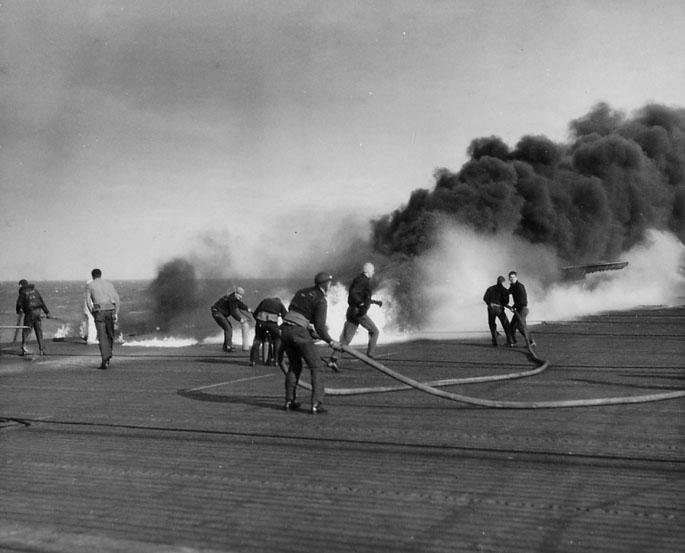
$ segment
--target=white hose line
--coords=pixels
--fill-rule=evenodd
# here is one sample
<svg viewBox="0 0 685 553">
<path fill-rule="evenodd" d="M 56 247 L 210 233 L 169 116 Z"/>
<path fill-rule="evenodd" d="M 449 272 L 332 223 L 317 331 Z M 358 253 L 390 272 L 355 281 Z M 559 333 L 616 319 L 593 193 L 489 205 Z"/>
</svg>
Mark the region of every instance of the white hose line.
<svg viewBox="0 0 685 553">
<path fill-rule="evenodd" d="M 531 358 L 541 364 L 534 369 L 506 374 L 455 379 L 446 379 L 424 382 L 422 384 L 432 387 L 444 387 L 456 385 L 510 380 L 528 377 L 541 373 L 549 367 L 549 363 L 539 358 L 535 353 L 529 343 L 527 343 L 528 350 Z M 324 388 L 325 395 L 338 396 L 360 395 L 378 393 L 384 393 L 409 390 L 415 387 L 409 384 L 402 385 L 366 387 L 362 388 Z M 312 390 L 311 384 L 304 380 L 298 380 L 298 386 L 308 391 Z M 285 375 L 288 371 L 280 364 L 278 366 Z M 365 359 L 371 359 L 365 356 Z"/>
<path fill-rule="evenodd" d="M 491 382 L 516 379 L 528 377 L 542 372 L 548 368 L 549 364 L 545 362 L 540 366 L 535 369 L 500 375 L 495 375 L 454 379 L 445 379 L 425 382 L 422 384 L 433 387 L 444 387 L 465 384 Z M 385 393 L 413 389 L 413 386 L 406 384 L 401 385 L 367 387 L 355 388 L 325 388 L 325 395 L 338 396 L 360 395 L 378 393 Z M 311 384 L 303 380 L 299 380 L 298 385 L 306 390 L 311 391 Z M 288 372 L 281 366 L 281 370 L 285 373 Z"/>
<path fill-rule="evenodd" d="M 526 402 L 514 401 L 499 401 L 470 397 L 443 391 L 405 376 L 385 366 L 348 346 L 343 345 L 342 350 L 386 375 L 407 385 L 432 395 L 453 401 L 467 404 L 494 408 L 525 409 L 548 408 L 579 407 L 650 402 L 685 397 L 685 390 L 636 396 L 570 400 Z M 546 361 L 539 369 L 546 368 L 550 365 Z"/>
</svg>

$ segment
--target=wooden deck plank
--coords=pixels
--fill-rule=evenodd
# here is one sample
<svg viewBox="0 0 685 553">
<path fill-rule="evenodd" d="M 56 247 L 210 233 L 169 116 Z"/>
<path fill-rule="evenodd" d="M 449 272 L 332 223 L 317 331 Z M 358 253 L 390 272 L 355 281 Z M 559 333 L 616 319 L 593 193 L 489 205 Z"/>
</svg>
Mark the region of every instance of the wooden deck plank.
<svg viewBox="0 0 685 553">
<path fill-rule="evenodd" d="M 98 371 L 91 347 L 69 342 L 51 344 L 49 357 L 30 362 L 15 356 L 6 344 L 0 364 L 0 488 L 0 550 L 63 551 L 267 551 L 595 551 L 681 552 L 685 547 L 685 399 L 640 404 L 522 411 L 486 409 L 448 402 L 417 391 L 327 398 L 330 413 L 320 417 L 281 410 L 284 378 L 271 367 L 248 367 L 246 354 L 224 355 L 208 346 L 195 346 L 174 352 L 118 347 L 110 371 Z M 551 369 L 532 378 L 458 387 L 459 393 L 482 397 L 520 400 L 615 396 L 685 388 L 685 309 L 663 309 L 597 316 L 584 322 L 552 323 L 535 328 L 540 355 L 552 359 Z M 489 348 L 487 339 L 470 338 L 465 340 L 427 340 L 382 346 L 388 365 L 419 379 L 448 378 L 522 370 L 530 365 L 523 351 Z M 327 387 L 387 383 L 386 378 L 347 358 L 343 374 L 324 373 Z"/>
</svg>

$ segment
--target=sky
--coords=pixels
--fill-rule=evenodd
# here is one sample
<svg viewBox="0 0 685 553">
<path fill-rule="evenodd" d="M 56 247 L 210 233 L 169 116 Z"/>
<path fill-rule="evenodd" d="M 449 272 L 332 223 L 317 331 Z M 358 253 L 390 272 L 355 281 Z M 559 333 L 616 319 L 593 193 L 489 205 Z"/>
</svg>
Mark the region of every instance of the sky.
<svg viewBox="0 0 685 553">
<path fill-rule="evenodd" d="M 431 188 L 435 168 L 460 169 L 473 138 L 496 135 L 512 146 L 524 135 L 542 135 L 559 142 L 567 141 L 569 122 L 586 114 L 599 101 L 629 113 L 651 102 L 682 107 L 685 103 L 685 3 L 680 0 L 571 0 L 564 2 L 537 0 L 354 1 L 336 0 L 146 0 L 0 0 L 0 225 L 2 229 L 0 280 L 86 279 L 94 266 L 110 279 L 154 279 L 161 264 L 176 257 L 204 257 L 218 276 L 276 277 L 295 268 L 316 267 L 318 259 L 369 233 L 370 221 L 401 206 L 416 188 Z"/>
</svg>

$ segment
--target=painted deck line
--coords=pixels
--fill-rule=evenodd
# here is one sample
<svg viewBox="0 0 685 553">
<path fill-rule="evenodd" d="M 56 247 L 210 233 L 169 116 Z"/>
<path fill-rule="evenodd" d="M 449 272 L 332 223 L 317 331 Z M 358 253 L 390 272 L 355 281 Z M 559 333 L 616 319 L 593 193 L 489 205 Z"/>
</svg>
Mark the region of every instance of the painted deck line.
<svg viewBox="0 0 685 553">
<path fill-rule="evenodd" d="M 198 387 L 186 390 L 187 392 L 191 392 L 232 384 L 260 379 L 274 376 L 277 374 L 269 374 L 267 375 L 263 375 L 252 377 L 222 382 L 205 386 Z"/>
</svg>

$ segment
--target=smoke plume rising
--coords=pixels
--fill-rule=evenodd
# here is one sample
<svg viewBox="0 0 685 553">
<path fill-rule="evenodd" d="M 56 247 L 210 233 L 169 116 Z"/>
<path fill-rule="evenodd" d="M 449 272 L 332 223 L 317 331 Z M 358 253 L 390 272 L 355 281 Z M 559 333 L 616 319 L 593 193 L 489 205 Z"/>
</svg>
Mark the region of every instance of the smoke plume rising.
<svg viewBox="0 0 685 553">
<path fill-rule="evenodd" d="M 162 265 L 155 280 L 151 284 L 150 289 L 154 302 L 154 314 L 159 330 L 169 330 L 175 318 L 198 306 L 198 285 L 195 270 L 192 264 L 185 259 L 177 258 Z"/>
<path fill-rule="evenodd" d="M 341 219 L 335 211 L 320 213 L 305 209 L 266 221 L 255 220 L 255 228 L 207 233 L 197 238 L 187 259 L 177 259 L 163 266 L 153 288 L 164 324 L 169 324 L 179 313 L 192 308 L 198 296 L 196 279 L 281 278 L 298 276 L 309 281 L 314 273 L 327 269 L 345 286 L 359 271 L 363 261 L 373 261 L 377 268 L 375 281 L 386 301 L 383 313 L 386 334 L 390 329 L 464 330 L 483 327 L 482 293 L 500 275 L 517 269 L 531 296 L 531 319 L 566 319 L 602 309 L 626 308 L 645 303 L 669 303 L 682 292 L 683 242 L 685 238 L 685 109 L 649 104 L 629 117 L 603 103 L 569 124 L 569 143 L 560 144 L 538 135 L 523 136 L 513 148 L 496 136 L 473 139 L 468 149 L 469 160 L 456 172 L 443 167 L 434 170 L 434 188 L 412 191 L 407 204 L 370 223 L 353 214 Z M 590 277 L 582 283 L 560 283 L 562 265 L 630 260 L 629 269 Z M 330 303 L 344 310 L 345 288 L 335 289 Z M 649 272 L 656 267 L 669 268 L 656 274 Z M 331 321 L 344 318 L 334 313 Z M 337 322 L 330 323 L 335 335 Z"/>
<path fill-rule="evenodd" d="M 682 301 L 685 293 L 685 245 L 671 233 L 651 230 L 646 232 L 643 240 L 625 253 L 622 259 L 629 262 L 628 268 L 619 271 L 587 275 L 586 280 L 565 282 L 558 277 L 557 260 L 552 248 L 538 244 L 532 244 L 512 235 L 481 235 L 466 227 L 445 224 L 434 249 L 422 256 L 419 273 L 423 300 L 431 308 L 424 312 L 420 329 L 427 332 L 464 332 L 480 329 L 487 334 L 487 320 L 485 304 L 482 299 L 486 288 L 494 284 L 499 275 L 507 276 L 509 270 L 515 270 L 527 289 L 530 309 L 529 321 L 549 321 L 572 320 L 582 316 L 607 310 L 625 310 L 645 305 L 673 305 Z"/>
<path fill-rule="evenodd" d="M 375 249 L 387 257 L 384 271 L 402 275 L 395 283 L 409 301 L 402 303 L 403 318 L 410 326 L 441 319 L 435 315 L 445 310 L 434 288 L 425 285 L 428 278 L 435 287 L 454 286 L 461 290 L 456 305 L 483 295 L 470 287 L 477 280 L 483 290 L 497 275 L 514 268 L 527 275 L 539 297 L 559 278 L 559 266 L 614 261 L 653 236 L 649 232 L 669 233 L 682 243 L 685 238 L 685 109 L 649 104 L 629 117 L 603 103 L 569 125 L 571 142 L 559 145 L 542 136 L 525 135 L 512 149 L 496 136 L 474 139 L 467 150 L 470 158 L 457 173 L 443 167 L 434 171 L 435 188 L 414 190 L 407 204 L 374 222 L 372 241 Z M 426 266 L 445 277 L 440 284 L 424 271 Z M 461 258 L 457 261 L 449 253 L 456 251 Z"/>
</svg>

